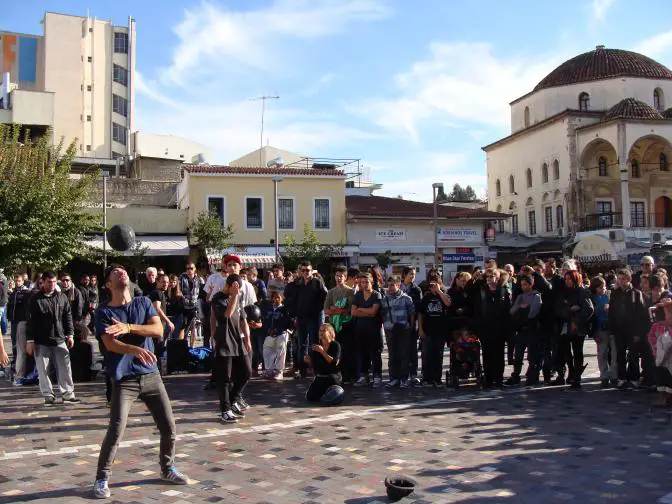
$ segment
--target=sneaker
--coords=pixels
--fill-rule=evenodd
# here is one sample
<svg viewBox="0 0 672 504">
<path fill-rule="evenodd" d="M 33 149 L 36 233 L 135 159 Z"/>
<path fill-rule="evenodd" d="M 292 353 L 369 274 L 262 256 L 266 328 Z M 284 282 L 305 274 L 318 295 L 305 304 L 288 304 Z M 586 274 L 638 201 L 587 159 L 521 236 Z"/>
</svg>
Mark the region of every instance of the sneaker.
<svg viewBox="0 0 672 504">
<path fill-rule="evenodd" d="M 238 405 L 242 411 L 245 411 L 249 409 L 251 407 L 250 406 L 242 396 L 240 396 L 237 402 Z"/>
<path fill-rule="evenodd" d="M 385 388 L 395 388 L 399 386 L 400 384 L 400 380 L 396 379 L 391 379 L 385 386 Z"/>
<path fill-rule="evenodd" d="M 512 375 L 505 381 L 505 385 L 510 386 L 516 385 L 520 384 L 521 381 L 520 376 L 515 375 Z"/>
<path fill-rule="evenodd" d="M 44 406 L 46 407 L 53 406 L 55 403 L 55 397 L 51 396 L 49 396 L 44 398 Z"/>
<path fill-rule="evenodd" d="M 617 387 L 620 390 L 627 390 L 633 388 L 633 384 L 629 381 L 621 380 L 619 380 Z"/>
<path fill-rule="evenodd" d="M 367 381 L 366 377 L 363 376 L 359 378 L 354 384 L 355 387 L 361 387 L 367 385 Z"/>
<path fill-rule="evenodd" d="M 94 484 L 92 492 L 94 497 L 100 499 L 104 499 L 109 498 L 111 494 L 110 491 L 107 480 L 101 480 L 96 480 Z"/>
<path fill-rule="evenodd" d="M 245 417 L 245 413 L 243 408 L 236 402 L 231 407 L 231 411 L 235 417 L 243 418 Z"/>
<path fill-rule="evenodd" d="M 188 477 L 178 471 L 174 467 L 170 467 L 166 472 L 161 475 L 161 480 L 167 482 L 177 485 L 188 485 Z"/>
<path fill-rule="evenodd" d="M 74 395 L 72 396 L 63 398 L 63 403 L 68 404 L 77 404 L 81 403 L 81 400 L 75 396 Z"/>
<path fill-rule="evenodd" d="M 275 381 L 283 381 L 283 374 L 282 372 L 278 372 L 272 376 L 272 379 Z"/>
<path fill-rule="evenodd" d="M 407 389 L 409 388 L 409 384 L 408 380 L 404 380 L 406 379 L 402 380 L 401 381 L 399 387 L 402 389 Z"/>
<path fill-rule="evenodd" d="M 555 386 L 562 386 L 566 384 L 565 378 L 561 376 L 559 376 L 554 380 L 552 381 L 552 385 Z"/>
<path fill-rule="evenodd" d="M 233 414 L 231 410 L 227 410 L 221 414 L 221 421 L 226 424 L 231 424 L 236 423 L 238 422 L 238 418 Z"/>
<path fill-rule="evenodd" d="M 372 386 L 374 388 L 378 388 L 382 386 L 382 378 L 380 377 L 376 377 L 373 379 Z"/>
<path fill-rule="evenodd" d="M 410 385 L 414 387 L 415 386 L 422 386 L 422 381 L 417 377 L 412 377 L 410 381 Z"/>
<path fill-rule="evenodd" d="M 18 378 L 13 381 L 13 386 L 19 387 L 17 386 L 23 386 L 24 384 L 23 380 L 22 378 Z"/>
</svg>

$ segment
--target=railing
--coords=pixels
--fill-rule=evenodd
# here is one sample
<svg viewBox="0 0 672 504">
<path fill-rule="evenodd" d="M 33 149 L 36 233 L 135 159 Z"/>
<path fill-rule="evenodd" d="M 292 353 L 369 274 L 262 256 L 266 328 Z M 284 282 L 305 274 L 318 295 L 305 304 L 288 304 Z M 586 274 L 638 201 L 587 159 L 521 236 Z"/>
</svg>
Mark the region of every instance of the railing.
<svg viewBox="0 0 672 504">
<path fill-rule="evenodd" d="M 621 212 L 611 212 L 613 213 L 591 214 L 586 215 L 581 221 L 581 227 L 580 231 L 587 231 L 603 229 L 619 228 L 623 228 L 623 220 Z M 630 217 L 630 228 L 672 228 L 672 212 L 664 213 L 653 213 L 631 212 Z"/>
</svg>

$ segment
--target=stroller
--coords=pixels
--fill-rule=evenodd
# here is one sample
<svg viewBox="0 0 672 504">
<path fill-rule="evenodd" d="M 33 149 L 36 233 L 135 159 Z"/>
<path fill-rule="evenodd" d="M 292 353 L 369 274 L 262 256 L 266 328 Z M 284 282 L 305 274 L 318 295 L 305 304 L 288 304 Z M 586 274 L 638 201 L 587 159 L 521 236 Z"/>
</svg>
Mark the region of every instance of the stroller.
<svg viewBox="0 0 672 504">
<path fill-rule="evenodd" d="M 480 357 L 481 346 L 477 337 L 466 329 L 456 333 L 453 341 L 450 345 L 450 364 L 449 369 L 446 373 L 446 385 L 451 384 L 455 389 L 459 388 L 460 383 L 460 379 L 468 379 L 472 376 L 475 376 L 477 384 L 481 385 L 483 372 Z"/>
</svg>

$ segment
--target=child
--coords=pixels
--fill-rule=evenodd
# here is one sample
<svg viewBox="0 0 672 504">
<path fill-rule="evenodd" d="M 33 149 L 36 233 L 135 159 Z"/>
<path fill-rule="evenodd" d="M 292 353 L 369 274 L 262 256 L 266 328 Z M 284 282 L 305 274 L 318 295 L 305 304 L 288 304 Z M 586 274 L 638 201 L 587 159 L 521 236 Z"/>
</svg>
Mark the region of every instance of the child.
<svg viewBox="0 0 672 504">
<path fill-rule="evenodd" d="M 601 277 L 597 276 L 592 279 L 590 288 L 592 295 L 592 299 L 595 309 L 595 316 L 593 328 L 593 336 L 597 344 L 598 358 L 598 366 L 600 370 L 601 388 L 608 388 L 611 379 L 611 385 L 617 385 L 617 375 L 618 377 L 616 360 L 617 356 L 615 337 L 608 329 L 609 305 L 610 293 L 606 288 L 606 281 Z"/>
<path fill-rule="evenodd" d="M 263 344 L 263 355 L 267 378 L 279 381 L 283 380 L 283 371 L 285 364 L 288 335 L 288 330 L 291 324 L 291 319 L 283 303 L 283 296 L 279 291 L 271 290 L 271 297 L 272 307 L 264 313 L 263 327 L 265 328 L 267 335 Z"/>
<path fill-rule="evenodd" d="M 319 334 L 320 344 L 313 345 L 310 356 L 306 355 L 304 358 L 305 362 L 313 368 L 315 377 L 306 394 L 306 399 L 310 402 L 318 402 L 329 388 L 334 385 L 342 386 L 342 379 L 338 367 L 341 355 L 341 348 L 339 343 L 335 340 L 336 336 L 334 328 L 331 324 L 323 324 L 319 330 Z"/>
</svg>

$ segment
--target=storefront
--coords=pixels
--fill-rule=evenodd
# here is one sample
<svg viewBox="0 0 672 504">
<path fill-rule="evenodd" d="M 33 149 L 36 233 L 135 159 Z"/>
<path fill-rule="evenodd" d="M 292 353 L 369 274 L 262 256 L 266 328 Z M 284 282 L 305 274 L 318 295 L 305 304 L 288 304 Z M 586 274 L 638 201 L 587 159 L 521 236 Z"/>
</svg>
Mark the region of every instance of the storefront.
<svg viewBox="0 0 672 504">
<path fill-rule="evenodd" d="M 489 257 L 489 253 L 484 234 L 485 229 L 483 223 L 476 224 L 445 226 L 439 227 L 437 231 L 438 235 L 438 245 L 443 264 L 443 279 L 445 284 L 450 284 L 456 273 L 463 271 L 471 272 L 476 267 L 484 267 L 485 260 Z"/>
</svg>

